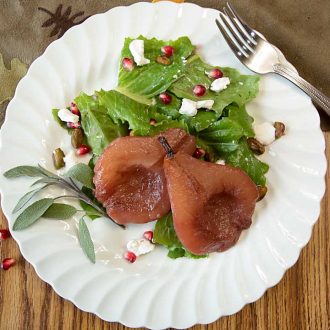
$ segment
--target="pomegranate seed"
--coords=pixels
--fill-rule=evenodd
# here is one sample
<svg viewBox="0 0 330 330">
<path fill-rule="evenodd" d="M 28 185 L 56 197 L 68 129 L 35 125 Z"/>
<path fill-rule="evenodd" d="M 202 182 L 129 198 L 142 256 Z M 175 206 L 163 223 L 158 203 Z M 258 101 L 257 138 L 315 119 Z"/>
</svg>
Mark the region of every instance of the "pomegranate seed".
<svg viewBox="0 0 330 330">
<path fill-rule="evenodd" d="M 134 68 L 134 61 L 130 58 L 125 57 L 122 62 L 122 65 L 124 69 L 128 71 L 132 71 Z"/>
<path fill-rule="evenodd" d="M 211 70 L 208 74 L 208 76 L 209 78 L 218 79 L 223 77 L 223 72 L 219 69 L 215 68 Z"/>
<path fill-rule="evenodd" d="M 82 144 L 77 150 L 76 152 L 78 156 L 84 155 L 90 152 L 90 147 L 86 145 Z"/>
<path fill-rule="evenodd" d="M 195 85 L 193 89 L 193 94 L 194 92 L 195 96 L 201 97 L 202 96 L 206 93 L 206 88 L 202 85 Z"/>
<path fill-rule="evenodd" d="M 171 57 L 174 53 L 174 47 L 173 47 L 169 45 L 165 45 L 167 46 L 163 46 L 161 49 L 162 53 L 167 57 Z"/>
<path fill-rule="evenodd" d="M 164 104 L 166 105 L 171 103 L 172 101 L 172 96 L 169 94 L 165 92 L 163 94 L 162 92 L 159 96 L 160 101 Z"/>
<path fill-rule="evenodd" d="M 71 102 L 70 111 L 74 114 L 78 116 L 80 116 L 80 112 L 77 106 L 74 102 Z"/>
<path fill-rule="evenodd" d="M 199 159 L 205 156 L 206 153 L 204 149 L 200 148 L 196 148 L 195 153 L 194 151 L 193 157 L 197 158 L 198 159 Z"/>
<path fill-rule="evenodd" d="M 126 251 L 124 255 L 124 258 L 131 263 L 134 263 L 135 262 L 137 258 L 135 254 L 134 253 L 130 251 Z"/>
<path fill-rule="evenodd" d="M 153 126 L 156 125 L 157 121 L 155 119 L 151 118 L 149 122 L 149 124 Z"/>
<path fill-rule="evenodd" d="M 7 229 L 0 229 L 0 241 L 3 240 L 7 239 L 7 238 L 11 237 L 10 231 Z"/>
<path fill-rule="evenodd" d="M 146 231 L 145 233 L 144 231 L 143 237 L 149 241 L 152 242 L 153 236 L 153 232 L 151 231 Z"/>
<path fill-rule="evenodd" d="M 75 123 L 69 122 L 68 121 L 67 126 L 72 129 L 80 128 L 81 126 L 80 122 Z"/>
<path fill-rule="evenodd" d="M 16 263 L 16 260 L 12 258 L 6 258 L 2 261 L 1 266 L 1 267 L 3 270 L 7 270 Z"/>
</svg>

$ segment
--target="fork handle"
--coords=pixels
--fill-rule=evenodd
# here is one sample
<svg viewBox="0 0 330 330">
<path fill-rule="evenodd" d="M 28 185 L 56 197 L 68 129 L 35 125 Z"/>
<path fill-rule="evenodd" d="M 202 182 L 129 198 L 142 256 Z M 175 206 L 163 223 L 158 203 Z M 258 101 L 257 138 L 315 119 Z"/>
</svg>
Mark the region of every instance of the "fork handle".
<svg viewBox="0 0 330 330">
<path fill-rule="evenodd" d="M 286 78 L 303 90 L 307 94 L 308 94 L 315 103 L 319 106 L 330 116 L 330 98 L 329 98 L 301 77 L 295 72 L 286 66 L 281 64 L 276 64 L 273 66 L 274 72 Z"/>
</svg>

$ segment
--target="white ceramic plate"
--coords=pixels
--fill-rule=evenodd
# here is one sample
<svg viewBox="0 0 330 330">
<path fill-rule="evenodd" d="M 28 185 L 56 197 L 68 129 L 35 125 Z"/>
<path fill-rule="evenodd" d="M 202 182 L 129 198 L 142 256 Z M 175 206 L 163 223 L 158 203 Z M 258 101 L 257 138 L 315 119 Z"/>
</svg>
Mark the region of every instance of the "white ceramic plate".
<svg viewBox="0 0 330 330">
<path fill-rule="evenodd" d="M 291 84 L 278 77 L 270 75 L 262 77 L 258 98 L 249 104 L 248 109 L 258 122 L 282 120 L 287 126 L 287 135 L 272 144 L 261 158 L 271 166 L 268 176 L 269 194 L 257 207 L 251 228 L 243 233 L 237 245 L 225 253 L 211 255 L 208 259 L 200 260 L 179 259 L 174 261 L 166 257 L 166 250 L 158 247 L 155 252 L 140 258 L 133 264 L 128 264 L 122 257 L 127 239 L 140 237 L 145 229 L 154 225 L 131 226 L 125 232 L 104 219 L 93 221 L 89 226 L 97 251 L 97 263 L 93 266 L 86 258 L 77 242 L 76 227 L 78 218 L 67 221 L 40 221 L 24 231 L 12 233 L 24 256 L 35 268 L 39 276 L 53 287 L 60 296 L 70 300 L 80 309 L 97 314 L 104 320 L 120 322 L 131 327 L 145 326 L 151 328 L 187 328 L 197 323 L 210 323 L 222 316 L 237 312 L 247 303 L 253 302 L 263 295 L 266 289 L 278 283 L 285 271 L 295 263 L 301 249 L 309 240 L 313 225 L 319 216 L 320 202 L 325 190 L 324 176 L 326 169 L 323 137 L 319 127 L 319 117 L 309 98 Z M 1 172 L 18 165 L 41 163 L 51 168 L 51 151 L 58 146 L 66 148 L 68 136 L 51 118 L 50 111 L 51 107 L 63 107 L 82 91 L 89 93 L 101 88 L 109 89 L 115 86 L 120 52 L 125 37 L 142 35 L 164 39 L 172 39 L 185 35 L 189 36 L 207 62 L 222 66 L 229 66 L 248 72 L 233 55 L 220 35 L 214 22 L 218 14 L 216 10 L 202 8 L 192 4 L 177 4 L 163 2 L 156 4 L 138 3 L 129 7 L 117 7 L 103 14 L 95 15 L 82 24 L 69 30 L 61 39 L 52 43 L 41 57 L 32 64 L 26 76 L 18 85 L 15 96 L 8 107 L 6 121 L 1 131 Z M 11 227 L 15 218 L 10 212 L 20 196 L 27 191 L 31 180 L 7 180 L 0 176 L 2 207 Z"/>
</svg>

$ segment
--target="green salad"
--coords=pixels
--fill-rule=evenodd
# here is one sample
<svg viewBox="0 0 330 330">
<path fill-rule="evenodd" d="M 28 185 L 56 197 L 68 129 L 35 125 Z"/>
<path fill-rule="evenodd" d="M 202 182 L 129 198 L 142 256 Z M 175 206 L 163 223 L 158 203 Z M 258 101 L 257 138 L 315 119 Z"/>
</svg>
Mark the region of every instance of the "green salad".
<svg viewBox="0 0 330 330">
<path fill-rule="evenodd" d="M 151 136 L 171 128 L 181 128 L 197 138 L 197 146 L 205 152 L 203 160 L 215 162 L 221 159 L 227 164 L 240 168 L 246 172 L 257 185 L 265 187 L 266 179 L 265 174 L 268 170 L 268 165 L 258 160 L 247 142 L 249 138 L 254 137 L 254 132 L 252 126 L 253 119 L 248 114 L 245 108 L 246 103 L 255 98 L 258 92 L 259 77 L 254 75 L 241 75 L 236 69 L 225 67 L 215 67 L 204 62 L 202 58 L 195 53 L 195 47 L 186 36 L 173 41 L 165 41 L 154 39 L 147 39 L 141 36 L 136 39 L 144 40 L 144 56 L 151 61 L 145 65 L 138 66 L 133 63 L 134 69 L 124 65 L 127 60 L 133 59 L 133 55 L 130 49 L 130 45 L 133 39 L 126 37 L 121 54 L 118 85 L 115 89 L 108 91 L 100 90 L 91 95 L 82 93 L 73 100 L 81 114 L 81 125 L 85 135 L 86 143 L 92 150 L 94 163 L 109 143 L 118 137 L 126 135 L 143 136 Z M 198 257 L 185 250 L 176 235 L 173 225 L 171 213 L 157 221 L 154 233 L 154 241 L 165 246 L 169 249 L 168 256 L 172 258 L 185 257 Z M 213 100 L 211 109 L 200 108 L 195 116 L 180 113 L 183 98 L 196 102 L 204 100 Z M 215 69 L 219 69 L 223 76 L 229 78 L 230 84 L 220 91 L 216 92 L 210 89 L 214 78 L 208 73 Z M 161 55 L 160 49 L 168 44 L 176 50 L 170 58 Z M 196 95 L 193 88 L 197 85 L 206 87 L 203 95 Z M 165 94 L 168 99 L 164 102 L 161 96 Z M 53 109 L 56 119 L 58 110 Z"/>
</svg>

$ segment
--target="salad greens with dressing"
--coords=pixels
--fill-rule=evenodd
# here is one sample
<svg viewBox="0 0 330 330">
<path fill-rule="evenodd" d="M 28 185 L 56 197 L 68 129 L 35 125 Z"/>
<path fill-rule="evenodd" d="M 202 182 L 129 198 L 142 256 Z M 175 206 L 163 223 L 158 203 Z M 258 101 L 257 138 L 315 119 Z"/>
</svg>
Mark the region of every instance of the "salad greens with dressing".
<svg viewBox="0 0 330 330">
<path fill-rule="evenodd" d="M 144 40 L 144 55 L 151 63 L 141 66 L 137 66 L 132 70 L 126 70 L 122 65 L 119 70 L 118 85 L 114 90 L 107 91 L 101 90 L 90 96 L 82 92 L 74 101 L 81 113 L 81 123 L 88 145 L 92 148 L 94 162 L 102 153 L 106 146 L 118 137 L 133 134 L 137 136 L 149 136 L 157 134 L 170 128 L 181 128 L 196 137 L 198 146 L 206 151 L 208 160 L 215 162 L 220 159 L 233 166 L 238 167 L 245 171 L 257 185 L 265 186 L 266 181 L 265 174 L 268 170 L 268 165 L 258 160 L 248 146 L 247 139 L 255 135 L 252 126 L 253 119 L 246 113 L 245 104 L 257 96 L 258 90 L 259 76 L 243 75 L 233 68 L 221 67 L 224 77 L 230 78 L 230 83 L 227 88 L 219 92 L 215 92 L 209 89 L 213 79 L 206 74 L 215 67 L 203 62 L 199 55 L 195 54 L 195 49 L 188 37 L 182 37 L 173 41 L 164 41 L 153 38 L 149 40 L 141 36 L 136 39 Z M 154 234 L 154 241 L 167 247 L 169 251 L 168 256 L 172 258 L 185 257 L 196 257 L 184 248 L 177 237 L 173 226 L 172 215 L 169 214 L 156 222 Z M 207 100 L 214 100 L 212 110 L 202 109 L 193 117 L 180 114 L 179 110 L 183 97 L 194 101 Z M 170 45 L 175 49 L 170 65 L 164 65 L 155 60 L 160 54 L 161 46 Z M 129 46 L 133 39 L 126 37 L 121 55 L 121 64 L 124 58 L 133 58 Z M 194 96 L 193 88 L 197 84 L 205 86 L 207 91 L 202 97 Z M 158 97 L 162 92 L 167 92 L 171 96 L 172 100 L 170 104 L 164 104 Z M 57 113 L 55 108 L 53 114 Z"/>
</svg>

